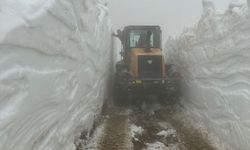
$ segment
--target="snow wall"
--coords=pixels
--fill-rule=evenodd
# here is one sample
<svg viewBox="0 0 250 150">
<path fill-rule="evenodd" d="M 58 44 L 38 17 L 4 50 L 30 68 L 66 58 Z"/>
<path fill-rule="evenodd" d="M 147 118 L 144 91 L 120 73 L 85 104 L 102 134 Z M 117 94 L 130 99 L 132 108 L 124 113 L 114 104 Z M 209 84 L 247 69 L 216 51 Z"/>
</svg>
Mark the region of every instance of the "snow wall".
<svg viewBox="0 0 250 150">
<path fill-rule="evenodd" d="M 106 0 L 1 0 L 0 3 L 0 150 L 75 150 L 74 142 L 75 136 L 79 135 L 81 131 L 90 129 L 96 114 L 100 111 L 104 98 L 107 97 L 107 87 L 112 65 L 111 38 L 111 27 L 107 15 Z"/>
<path fill-rule="evenodd" d="M 188 115 L 192 116 L 197 121 L 205 125 L 211 133 L 219 137 L 221 141 L 230 147 L 235 150 L 249 150 L 250 148 L 250 92 L 250 39 L 250 12 L 246 4 L 235 1 L 230 4 L 228 10 L 224 13 L 218 13 L 210 0 L 203 1 L 204 12 L 199 22 L 193 27 L 185 30 L 181 37 L 169 39 L 166 45 L 168 62 L 177 64 L 184 75 L 184 93 L 188 99 L 183 100 L 182 104 L 187 111 Z"/>
</svg>

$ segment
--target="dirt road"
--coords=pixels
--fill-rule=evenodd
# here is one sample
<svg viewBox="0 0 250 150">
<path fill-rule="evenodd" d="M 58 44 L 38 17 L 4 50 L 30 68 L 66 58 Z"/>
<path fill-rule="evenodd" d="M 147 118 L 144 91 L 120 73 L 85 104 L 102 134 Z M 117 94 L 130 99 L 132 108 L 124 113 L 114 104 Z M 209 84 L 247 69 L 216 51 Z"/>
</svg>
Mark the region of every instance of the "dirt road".
<svg viewBox="0 0 250 150">
<path fill-rule="evenodd" d="M 152 102 L 145 102 L 139 105 L 134 105 L 123 107 L 118 107 L 111 104 L 105 105 L 102 115 L 101 120 L 98 124 L 92 136 L 86 141 L 84 143 L 79 150 L 215 150 L 208 141 L 207 139 L 203 138 L 202 134 L 191 126 L 185 125 L 185 121 L 180 116 L 181 113 L 177 106 L 163 106 L 158 103 Z"/>
</svg>

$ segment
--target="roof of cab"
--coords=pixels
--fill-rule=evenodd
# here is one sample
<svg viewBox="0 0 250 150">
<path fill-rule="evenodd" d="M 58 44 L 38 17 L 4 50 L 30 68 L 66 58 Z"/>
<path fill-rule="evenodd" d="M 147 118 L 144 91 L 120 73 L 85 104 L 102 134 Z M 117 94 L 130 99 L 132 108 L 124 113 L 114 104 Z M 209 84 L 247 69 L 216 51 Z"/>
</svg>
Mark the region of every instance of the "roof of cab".
<svg viewBox="0 0 250 150">
<path fill-rule="evenodd" d="M 143 29 L 141 30 L 146 29 L 152 29 L 161 30 L 160 26 L 158 25 L 128 25 L 130 26 L 126 26 L 125 25 L 124 30 L 130 30 Z"/>
</svg>

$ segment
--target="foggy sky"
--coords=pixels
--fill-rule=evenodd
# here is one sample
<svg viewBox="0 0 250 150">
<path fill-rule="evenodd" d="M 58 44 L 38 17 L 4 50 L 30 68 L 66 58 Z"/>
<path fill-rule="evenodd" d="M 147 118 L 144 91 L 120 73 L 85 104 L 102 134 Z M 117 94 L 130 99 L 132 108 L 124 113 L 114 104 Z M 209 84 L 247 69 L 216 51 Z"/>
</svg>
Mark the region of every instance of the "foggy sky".
<svg viewBox="0 0 250 150">
<path fill-rule="evenodd" d="M 126 25 L 133 24 L 141 25 L 142 24 L 154 24 L 161 25 L 165 35 L 164 37 L 171 35 L 179 35 L 182 31 L 185 26 L 191 26 L 198 21 L 201 15 L 202 11 L 202 0 L 109 0 L 109 9 L 111 18 L 113 23 L 117 28 L 121 28 Z M 214 0 L 217 9 L 221 10 L 225 10 L 228 6 L 231 0 Z"/>
</svg>

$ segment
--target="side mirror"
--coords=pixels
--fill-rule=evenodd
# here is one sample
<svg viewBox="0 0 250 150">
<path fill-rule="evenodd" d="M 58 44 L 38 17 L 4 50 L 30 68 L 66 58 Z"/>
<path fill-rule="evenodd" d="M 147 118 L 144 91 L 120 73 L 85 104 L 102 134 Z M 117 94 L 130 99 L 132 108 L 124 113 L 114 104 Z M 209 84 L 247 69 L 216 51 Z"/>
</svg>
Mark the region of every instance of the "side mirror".
<svg viewBox="0 0 250 150">
<path fill-rule="evenodd" d="M 122 31 L 119 29 L 118 28 L 117 33 L 118 35 L 122 35 Z"/>
<path fill-rule="evenodd" d="M 120 52 L 120 54 L 123 58 L 125 56 L 125 52 L 121 51 L 123 52 Z"/>
</svg>

